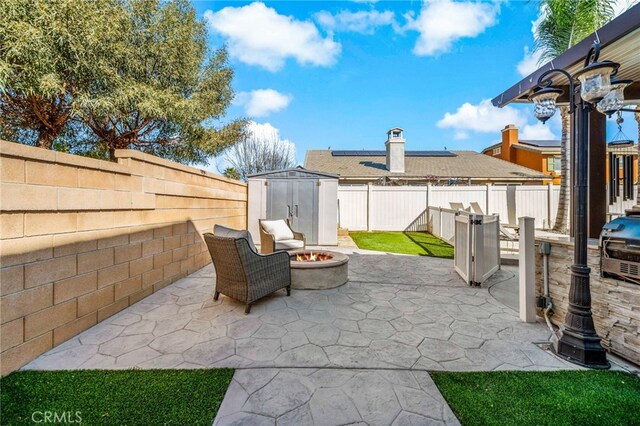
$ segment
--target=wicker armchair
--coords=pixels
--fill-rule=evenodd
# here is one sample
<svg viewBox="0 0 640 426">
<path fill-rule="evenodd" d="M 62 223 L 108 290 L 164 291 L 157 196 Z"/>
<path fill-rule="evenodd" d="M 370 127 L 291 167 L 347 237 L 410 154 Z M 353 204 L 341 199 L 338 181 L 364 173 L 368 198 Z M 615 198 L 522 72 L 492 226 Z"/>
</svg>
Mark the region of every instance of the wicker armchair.
<svg viewBox="0 0 640 426">
<path fill-rule="evenodd" d="M 219 237 L 209 233 L 205 233 L 204 238 L 209 250 L 216 272 L 216 288 L 214 296 L 214 300 L 218 299 L 220 293 L 247 304 L 245 314 L 249 313 L 253 302 L 280 289 L 286 289 L 289 296 L 291 289 L 290 258 L 287 252 L 278 252 L 268 255 L 261 255 L 252 250 L 246 238 L 231 238 Z"/>
<path fill-rule="evenodd" d="M 284 221 L 291 231 L 293 235 L 293 239 L 279 240 L 276 239 L 273 234 L 268 233 L 263 226 L 264 219 L 259 219 L 259 223 L 261 247 L 261 253 L 266 254 L 281 250 L 304 250 L 306 247 L 306 242 L 305 237 L 302 233 L 294 231 L 291 227 L 289 220 Z"/>
</svg>

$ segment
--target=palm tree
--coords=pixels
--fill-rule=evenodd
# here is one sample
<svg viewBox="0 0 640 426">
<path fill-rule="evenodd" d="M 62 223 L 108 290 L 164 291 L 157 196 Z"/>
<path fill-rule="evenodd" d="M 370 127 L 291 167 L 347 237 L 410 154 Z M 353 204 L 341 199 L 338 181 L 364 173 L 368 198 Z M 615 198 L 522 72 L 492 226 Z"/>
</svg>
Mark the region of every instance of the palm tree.
<svg viewBox="0 0 640 426">
<path fill-rule="evenodd" d="M 540 4 L 540 12 L 543 17 L 535 34 L 535 48 L 540 54 L 539 65 L 555 58 L 615 17 L 613 6 L 616 2 L 615 0 L 543 0 Z M 570 147 L 569 138 L 570 118 L 567 105 L 560 107 L 562 129 L 561 134 L 561 169 L 562 177 L 560 187 L 560 195 L 557 213 L 553 231 L 566 233 L 568 219 L 570 195 Z"/>
</svg>

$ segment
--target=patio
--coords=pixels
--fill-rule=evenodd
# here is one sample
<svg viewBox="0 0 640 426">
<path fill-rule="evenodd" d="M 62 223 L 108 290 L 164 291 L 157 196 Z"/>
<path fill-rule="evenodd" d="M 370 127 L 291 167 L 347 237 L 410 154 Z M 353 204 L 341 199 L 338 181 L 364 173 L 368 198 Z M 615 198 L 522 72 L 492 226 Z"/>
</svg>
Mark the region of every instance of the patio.
<svg viewBox="0 0 640 426">
<path fill-rule="evenodd" d="M 254 423 L 302 424 L 307 415 L 320 425 L 326 419 L 334 424 L 337 413 L 344 416 L 340 423 L 363 421 L 370 424 L 409 424 L 413 421 L 457 423 L 426 371 L 525 370 L 575 369 L 574 365 L 562 361 L 534 344 L 548 341 L 549 333 L 542 324 L 527 324 L 520 321 L 516 312 L 494 299 L 486 288 L 468 288 L 454 272 L 451 260 L 369 252 L 345 247 L 340 250 L 350 255 L 350 282 L 336 289 L 315 291 L 293 291 L 289 298 L 283 290 L 255 304 L 250 315 L 244 315 L 244 305 L 225 297 L 213 301 L 215 274 L 211 265 L 161 290 L 39 357 L 24 368 L 31 369 L 207 368 L 230 367 L 238 369 L 217 418 L 217 424 Z"/>
</svg>

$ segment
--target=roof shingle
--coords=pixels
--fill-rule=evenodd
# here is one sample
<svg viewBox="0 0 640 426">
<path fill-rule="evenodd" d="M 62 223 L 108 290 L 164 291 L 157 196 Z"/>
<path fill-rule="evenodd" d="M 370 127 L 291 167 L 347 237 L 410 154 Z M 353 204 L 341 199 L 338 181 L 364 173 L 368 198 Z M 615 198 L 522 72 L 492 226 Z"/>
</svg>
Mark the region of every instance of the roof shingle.
<svg viewBox="0 0 640 426">
<path fill-rule="evenodd" d="M 391 173 L 386 168 L 385 157 L 377 156 L 332 156 L 331 150 L 308 150 L 306 156 L 304 166 L 305 168 L 338 175 L 342 178 L 375 178 L 384 177 L 423 178 L 427 176 L 435 176 L 441 178 L 472 178 L 481 179 L 532 180 L 549 179 L 549 176 L 537 171 L 472 151 L 451 151 L 457 156 L 451 157 L 405 157 L 405 173 Z"/>
</svg>

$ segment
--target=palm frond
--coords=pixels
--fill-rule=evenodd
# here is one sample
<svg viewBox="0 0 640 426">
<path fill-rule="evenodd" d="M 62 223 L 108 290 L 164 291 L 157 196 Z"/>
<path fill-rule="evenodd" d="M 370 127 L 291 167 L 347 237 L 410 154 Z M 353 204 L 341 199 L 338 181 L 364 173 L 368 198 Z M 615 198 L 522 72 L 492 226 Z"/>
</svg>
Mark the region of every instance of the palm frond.
<svg viewBox="0 0 640 426">
<path fill-rule="evenodd" d="M 540 12 L 543 18 L 537 29 L 535 37 L 535 50 L 540 53 L 540 64 L 555 58 L 614 18 L 614 8 L 615 0 L 542 0 L 540 4 Z"/>
</svg>

